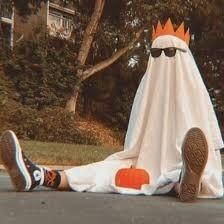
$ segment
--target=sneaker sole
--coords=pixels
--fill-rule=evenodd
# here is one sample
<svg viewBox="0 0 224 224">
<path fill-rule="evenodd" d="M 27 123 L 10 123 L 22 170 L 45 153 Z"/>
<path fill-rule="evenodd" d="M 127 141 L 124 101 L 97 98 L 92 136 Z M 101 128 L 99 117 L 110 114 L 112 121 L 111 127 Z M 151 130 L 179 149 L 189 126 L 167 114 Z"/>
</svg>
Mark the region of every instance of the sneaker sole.
<svg viewBox="0 0 224 224">
<path fill-rule="evenodd" d="M 179 197 L 182 202 L 188 202 L 196 200 L 199 193 L 201 180 L 202 175 L 207 162 L 208 156 L 208 147 L 205 135 L 204 134 L 199 128 L 193 128 L 188 131 L 184 140 L 182 148 L 183 170 L 183 175 L 180 184 L 180 188 Z"/>
<path fill-rule="evenodd" d="M 28 170 L 27 170 L 23 160 L 22 151 L 16 136 L 15 135 L 12 131 L 8 131 L 4 132 L 1 138 L 0 145 L 0 154 L 3 164 L 8 172 L 9 175 L 14 186 L 17 192 L 18 191 L 28 191 L 31 187 L 31 178 L 29 174 Z"/>
</svg>

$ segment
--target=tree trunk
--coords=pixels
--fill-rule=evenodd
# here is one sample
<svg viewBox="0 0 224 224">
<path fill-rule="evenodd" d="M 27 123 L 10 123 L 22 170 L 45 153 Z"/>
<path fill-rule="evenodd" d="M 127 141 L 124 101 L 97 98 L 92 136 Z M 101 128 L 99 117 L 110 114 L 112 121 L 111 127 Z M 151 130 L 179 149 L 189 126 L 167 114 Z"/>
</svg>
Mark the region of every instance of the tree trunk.
<svg viewBox="0 0 224 224">
<path fill-rule="evenodd" d="M 96 0 L 95 3 L 94 11 L 92 15 L 89 23 L 85 31 L 81 46 L 79 51 L 78 58 L 79 65 L 85 65 L 92 43 L 94 36 L 94 35 L 96 31 L 101 17 L 105 3 L 105 0 Z M 75 91 L 74 89 L 72 96 L 69 99 L 66 104 L 66 109 L 71 112 L 75 113 L 76 106 L 76 102 L 78 97 L 78 94 L 76 88 L 78 87 L 75 87 Z M 80 70 L 78 72 L 77 70 L 78 77 L 84 71 Z"/>
<path fill-rule="evenodd" d="M 78 57 L 77 59 L 80 65 L 84 65 L 88 56 L 92 43 L 94 36 L 94 35 L 96 31 L 101 17 L 105 3 L 105 0 L 96 0 L 95 3 L 94 11 L 92 15 L 89 23 L 85 31 L 83 39 L 82 44 L 79 51 Z"/>
<path fill-rule="evenodd" d="M 77 87 L 73 90 L 73 93 L 70 97 L 66 104 L 66 105 L 65 109 L 70 112 L 75 113 L 76 109 L 77 101 L 79 94 L 80 89 Z"/>
</svg>

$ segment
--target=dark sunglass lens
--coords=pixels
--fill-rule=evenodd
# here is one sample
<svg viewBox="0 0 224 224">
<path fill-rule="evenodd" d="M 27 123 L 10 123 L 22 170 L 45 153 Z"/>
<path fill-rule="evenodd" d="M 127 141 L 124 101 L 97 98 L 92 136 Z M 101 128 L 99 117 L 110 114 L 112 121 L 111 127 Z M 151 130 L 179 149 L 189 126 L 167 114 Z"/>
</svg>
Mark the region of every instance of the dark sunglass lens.
<svg viewBox="0 0 224 224">
<path fill-rule="evenodd" d="M 152 57 L 154 57 L 155 58 L 160 56 L 162 52 L 162 49 L 156 48 L 151 48 L 151 52 L 150 50 Z"/>
<path fill-rule="evenodd" d="M 174 57 L 176 53 L 176 48 L 170 47 L 172 48 L 168 48 L 164 49 L 164 52 L 167 57 Z"/>
</svg>

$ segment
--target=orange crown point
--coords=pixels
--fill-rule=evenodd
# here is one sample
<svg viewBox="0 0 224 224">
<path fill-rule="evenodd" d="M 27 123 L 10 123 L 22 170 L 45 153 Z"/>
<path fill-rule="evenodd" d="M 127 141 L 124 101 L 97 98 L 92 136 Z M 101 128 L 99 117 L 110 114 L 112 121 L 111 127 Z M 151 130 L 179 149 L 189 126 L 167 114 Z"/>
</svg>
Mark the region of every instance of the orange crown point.
<svg viewBox="0 0 224 224">
<path fill-rule="evenodd" d="M 176 34 L 180 36 L 185 36 L 184 22 L 183 21 L 176 31 Z"/>
<path fill-rule="evenodd" d="M 161 32 L 163 31 L 163 29 L 160 21 L 158 21 L 156 29 L 157 34 L 159 32 Z"/>
<path fill-rule="evenodd" d="M 153 26 L 152 41 L 154 41 L 157 37 L 165 35 L 171 35 L 176 37 L 184 41 L 189 45 L 190 37 L 190 35 L 189 28 L 185 34 L 185 31 L 184 22 L 178 27 L 176 31 L 174 31 L 174 28 L 171 19 L 169 18 L 165 24 L 165 25 L 163 28 L 160 22 L 159 20 L 156 29 Z"/>
<path fill-rule="evenodd" d="M 155 36 L 156 32 L 155 31 L 154 25 L 153 27 L 152 36 Z"/>
<path fill-rule="evenodd" d="M 185 41 L 189 46 L 190 38 L 190 34 L 189 27 L 185 35 Z"/>
<path fill-rule="evenodd" d="M 168 33 L 172 35 L 176 34 L 175 33 L 174 30 L 173 25 L 170 18 L 169 18 L 166 23 L 163 29 L 162 33 L 164 33 L 166 35 Z"/>
<path fill-rule="evenodd" d="M 153 34 L 152 34 L 155 40 L 158 36 L 158 34 L 162 33 L 163 29 L 161 24 L 159 20 L 158 22 L 155 30 L 154 25 L 153 28 Z"/>
</svg>

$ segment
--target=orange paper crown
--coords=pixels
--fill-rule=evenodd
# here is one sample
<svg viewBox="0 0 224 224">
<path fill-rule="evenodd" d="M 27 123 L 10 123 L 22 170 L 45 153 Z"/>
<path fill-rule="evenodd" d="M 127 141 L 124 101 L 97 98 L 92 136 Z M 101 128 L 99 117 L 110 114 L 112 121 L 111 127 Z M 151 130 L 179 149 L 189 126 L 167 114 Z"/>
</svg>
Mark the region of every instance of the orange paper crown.
<svg viewBox="0 0 224 224">
<path fill-rule="evenodd" d="M 182 23 L 176 31 L 174 31 L 174 28 L 170 18 L 169 18 L 166 23 L 164 27 L 163 28 L 159 20 L 156 29 L 155 29 L 153 25 L 152 41 L 154 41 L 157 37 L 165 35 L 172 35 L 179 38 L 180 39 L 184 41 L 189 45 L 190 37 L 189 28 L 185 33 L 184 22 Z"/>
</svg>

